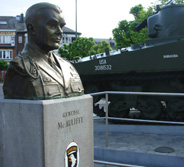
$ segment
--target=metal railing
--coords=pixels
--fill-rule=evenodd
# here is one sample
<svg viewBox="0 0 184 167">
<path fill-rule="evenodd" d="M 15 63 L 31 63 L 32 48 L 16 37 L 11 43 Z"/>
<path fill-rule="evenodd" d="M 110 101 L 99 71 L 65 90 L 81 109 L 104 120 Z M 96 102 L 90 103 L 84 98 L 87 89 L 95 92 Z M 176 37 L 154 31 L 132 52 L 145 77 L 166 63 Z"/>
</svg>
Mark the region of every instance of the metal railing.
<svg viewBox="0 0 184 167">
<path fill-rule="evenodd" d="M 127 164 L 117 163 L 104 161 L 94 160 L 94 163 L 101 164 L 114 166 L 125 167 L 146 167 L 144 166 L 133 165 Z"/>
<path fill-rule="evenodd" d="M 108 100 L 109 94 L 127 95 L 136 95 L 153 96 L 180 96 L 178 97 L 184 96 L 184 93 L 168 93 L 152 92 L 134 92 L 118 91 L 106 91 L 102 92 L 91 93 L 89 94 L 93 96 L 100 95 L 105 95 L 105 112 L 106 110 L 105 118 L 106 130 L 105 135 L 106 140 L 105 144 L 107 148 L 108 146 L 108 121 L 109 119 L 113 120 L 130 121 L 138 122 L 151 123 L 158 123 L 171 124 L 184 125 L 184 122 L 178 122 L 162 121 L 146 120 L 135 119 L 121 118 L 116 118 L 108 117 Z"/>
<path fill-rule="evenodd" d="M 138 119 L 120 118 L 108 117 L 108 104 L 109 94 L 128 95 L 136 95 L 153 96 L 180 96 L 178 97 L 184 96 L 184 93 L 168 93 L 150 92 L 136 92 L 114 91 L 105 91 L 103 92 L 91 93 L 90 95 L 94 96 L 99 95 L 105 95 L 105 112 L 106 110 L 105 119 L 105 124 L 106 129 L 105 134 L 105 146 L 108 147 L 108 121 L 109 119 L 113 120 L 128 121 L 136 122 L 147 123 L 154 123 L 165 124 L 184 125 L 184 122 L 177 122 L 165 121 L 147 120 Z M 110 165 L 124 167 L 143 167 L 141 166 L 131 165 L 127 164 L 123 164 L 111 162 L 103 161 L 94 160 L 94 163 L 103 164 L 106 166 L 106 165 Z M 103 118 L 104 120 L 104 117 Z"/>
<path fill-rule="evenodd" d="M 119 94 L 134 95 L 144 95 L 159 96 L 184 96 L 184 93 L 167 93 L 153 92 L 134 92 L 120 91 L 106 91 L 102 92 L 91 93 L 89 94 L 93 96 L 97 95 L 110 94 Z"/>
</svg>

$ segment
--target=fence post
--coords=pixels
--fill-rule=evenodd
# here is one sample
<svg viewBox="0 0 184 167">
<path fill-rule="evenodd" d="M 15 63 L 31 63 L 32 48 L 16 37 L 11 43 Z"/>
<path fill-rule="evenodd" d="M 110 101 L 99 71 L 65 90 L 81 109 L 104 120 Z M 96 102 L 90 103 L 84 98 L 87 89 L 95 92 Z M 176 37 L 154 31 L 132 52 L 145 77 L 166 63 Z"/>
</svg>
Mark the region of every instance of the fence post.
<svg viewBox="0 0 184 167">
<path fill-rule="evenodd" d="M 108 147 L 108 95 L 106 92 L 105 96 L 106 100 L 105 104 L 106 118 L 106 147 Z"/>
</svg>

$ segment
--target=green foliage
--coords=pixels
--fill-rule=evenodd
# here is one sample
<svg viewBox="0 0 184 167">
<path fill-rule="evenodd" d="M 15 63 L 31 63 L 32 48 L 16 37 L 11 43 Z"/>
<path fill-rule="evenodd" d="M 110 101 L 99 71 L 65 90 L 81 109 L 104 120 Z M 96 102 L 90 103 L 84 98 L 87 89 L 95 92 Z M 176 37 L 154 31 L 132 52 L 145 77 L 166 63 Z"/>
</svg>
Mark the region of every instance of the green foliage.
<svg viewBox="0 0 184 167">
<path fill-rule="evenodd" d="M 63 48 L 60 47 L 58 51 L 58 52 L 60 56 L 65 58 L 69 60 L 78 59 L 81 57 L 85 57 L 93 54 L 100 53 L 104 52 L 107 47 L 111 50 L 110 44 L 106 41 L 102 41 L 98 43 L 98 46 L 95 42 L 93 38 L 78 37 L 77 39 L 68 45 L 64 44 Z"/>
<path fill-rule="evenodd" d="M 7 69 L 8 65 L 8 63 L 4 60 L 0 60 L 0 71 Z"/>
<path fill-rule="evenodd" d="M 131 8 L 130 13 L 131 14 L 134 16 L 134 20 L 132 21 L 123 20 L 119 22 L 118 27 L 114 28 L 112 32 L 113 32 L 113 36 L 116 43 L 116 48 L 118 49 L 129 46 L 136 43 L 144 43 L 147 38 L 148 38 L 147 33 L 147 27 L 146 27 L 142 29 L 138 32 L 135 31 L 135 27 L 140 23 L 146 19 L 149 15 L 153 13 L 153 8 L 151 7 L 149 7 L 146 11 L 140 3 L 140 5 L 136 5 L 136 6 Z"/>
<path fill-rule="evenodd" d="M 74 58 L 81 57 L 89 56 L 90 55 L 92 46 L 94 46 L 96 44 L 93 38 L 86 38 L 78 37 L 76 40 L 68 45 L 64 44 L 63 48 L 59 48 L 58 52 L 62 58 L 63 57 L 64 57 L 69 60 L 73 60 Z"/>
<path fill-rule="evenodd" d="M 107 48 L 110 50 L 112 50 L 112 48 L 111 48 L 109 43 L 107 41 L 104 40 L 100 41 L 96 46 L 95 44 L 92 48 L 92 52 L 97 53 L 95 54 L 100 53 L 106 52 L 105 51 L 106 47 Z"/>
</svg>

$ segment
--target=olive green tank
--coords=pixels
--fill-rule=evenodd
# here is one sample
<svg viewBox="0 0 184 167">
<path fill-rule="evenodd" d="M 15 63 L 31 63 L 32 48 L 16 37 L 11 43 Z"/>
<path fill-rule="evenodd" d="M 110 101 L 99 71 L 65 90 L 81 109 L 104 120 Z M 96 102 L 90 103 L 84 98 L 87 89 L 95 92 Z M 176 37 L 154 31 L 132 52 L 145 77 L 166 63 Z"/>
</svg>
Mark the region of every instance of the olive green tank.
<svg viewBox="0 0 184 167">
<path fill-rule="evenodd" d="M 184 5 L 170 4 L 162 7 L 157 7 L 157 12 L 147 18 L 148 34 L 150 38 L 143 44 L 135 44 L 129 47 L 118 50 L 110 51 L 112 52 L 94 55 L 80 59 L 79 61 L 74 63 L 74 65 L 81 77 L 86 93 L 91 93 L 105 91 L 120 91 L 143 92 L 156 92 L 179 93 L 184 93 Z M 115 117 L 128 117 L 130 109 L 134 108 L 139 110 L 141 114 L 141 118 L 148 119 L 154 119 L 158 120 L 163 119 L 180 121 L 184 120 L 184 97 L 162 96 L 113 95 L 110 95 L 109 115 Z M 94 102 L 98 101 L 101 97 L 95 97 Z M 138 28 L 142 26 L 141 23 Z"/>
</svg>

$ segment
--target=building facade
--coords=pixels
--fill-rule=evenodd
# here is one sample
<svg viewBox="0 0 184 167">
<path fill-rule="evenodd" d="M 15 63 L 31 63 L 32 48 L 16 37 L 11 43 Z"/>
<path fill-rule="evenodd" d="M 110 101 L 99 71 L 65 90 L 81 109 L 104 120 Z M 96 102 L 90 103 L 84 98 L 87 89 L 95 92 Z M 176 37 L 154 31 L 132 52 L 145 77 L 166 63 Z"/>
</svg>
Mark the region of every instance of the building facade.
<svg viewBox="0 0 184 167">
<path fill-rule="evenodd" d="M 24 40 L 26 31 L 24 21 L 23 14 L 22 14 L 19 16 L 14 17 L 10 16 L 0 16 L 0 59 L 6 60 L 8 62 L 17 55 L 17 53 L 21 50 L 24 45 L 24 43 L 18 45 L 18 39 L 20 39 L 21 41 L 21 37 L 18 36 L 22 36 L 22 40 L 23 42 Z M 18 34 L 21 32 L 21 35 Z"/>
<path fill-rule="evenodd" d="M 8 23 L 4 18 L 4 21 L 1 21 L 0 19 L 0 27 L 2 27 L 0 31 L 0 59 L 3 59 L 8 61 L 12 59 L 14 56 L 15 58 L 15 43 L 16 31 L 15 27 L 10 28 L 8 27 Z"/>
<path fill-rule="evenodd" d="M 15 17 L 9 16 L 0 16 L 0 60 L 2 59 L 7 61 L 8 62 L 16 56 L 20 54 L 28 40 L 26 26 L 24 22 L 24 18 L 23 14 L 20 15 Z M 60 43 L 60 47 L 64 46 L 62 45 L 64 44 L 68 44 L 72 42 L 76 39 L 76 32 L 69 28 L 65 26 L 64 28 L 63 26 L 63 36 Z M 82 33 L 77 33 L 78 36 L 82 35 L 80 34 Z M 57 52 L 56 50 L 55 53 Z"/>
<path fill-rule="evenodd" d="M 12 59 L 15 55 L 15 40 L 16 32 L 14 31 L 10 31 L 4 30 L 6 31 L 1 31 L 0 34 L 0 59 Z"/>
</svg>

